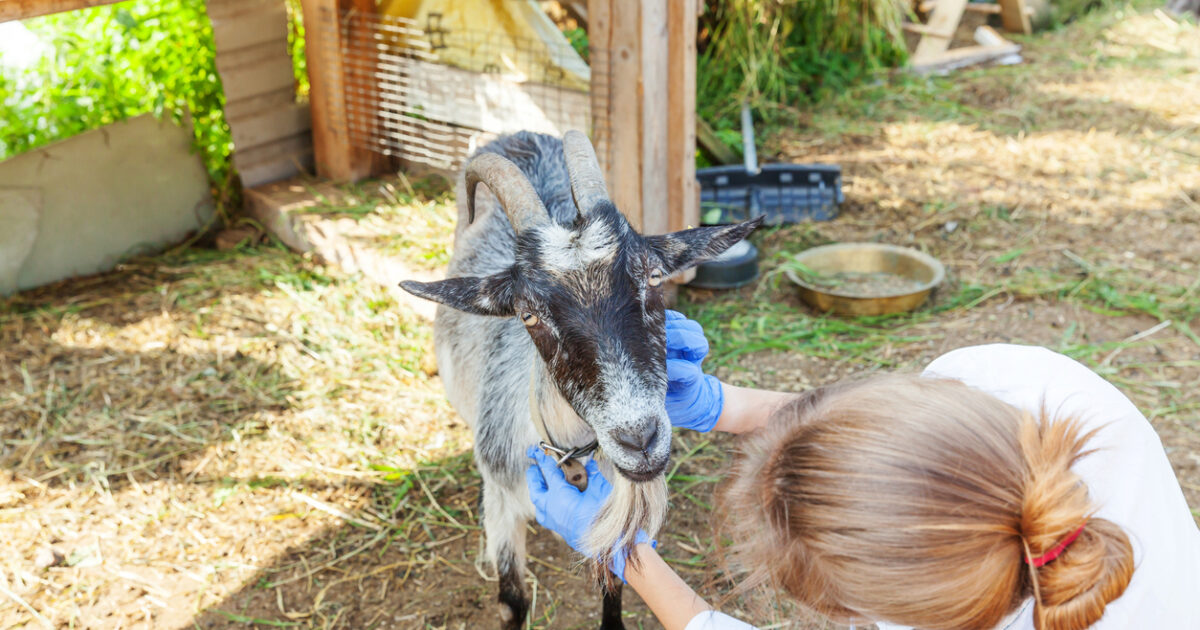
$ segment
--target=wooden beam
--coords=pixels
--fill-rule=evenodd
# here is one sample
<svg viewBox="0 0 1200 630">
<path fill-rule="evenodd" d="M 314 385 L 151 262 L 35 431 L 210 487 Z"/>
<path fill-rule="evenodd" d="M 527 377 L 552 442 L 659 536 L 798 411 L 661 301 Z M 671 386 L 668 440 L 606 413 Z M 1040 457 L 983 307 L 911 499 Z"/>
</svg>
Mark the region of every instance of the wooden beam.
<svg viewBox="0 0 1200 630">
<path fill-rule="evenodd" d="M 612 200 L 636 229 L 646 234 L 657 234 L 699 223 L 698 192 L 694 171 L 695 135 L 695 32 L 697 21 L 697 0 L 588 0 L 589 39 L 591 43 L 593 140 L 600 158 Z"/>
<path fill-rule="evenodd" d="M 926 26 L 930 33 L 944 34 L 949 33 L 952 37 L 960 23 L 968 0 L 939 0 L 932 13 Z M 950 38 L 943 35 L 932 36 L 928 35 L 923 35 L 911 59 L 914 66 L 927 60 L 935 58 L 946 52 L 949 48 Z"/>
<path fill-rule="evenodd" d="M 613 33 L 610 0 L 587 0 L 587 10 L 589 17 L 587 32 L 589 44 L 590 87 L 589 91 L 591 120 L 590 133 L 603 172 L 611 194 L 611 167 L 612 131 L 610 121 L 611 84 L 609 79 L 613 61 L 611 37 Z"/>
<path fill-rule="evenodd" d="M 643 150 L 642 45 L 642 6 L 637 0 L 589 0 L 589 41 L 593 43 L 593 59 L 597 68 L 592 73 L 594 131 L 601 142 L 598 150 L 611 198 L 616 206 L 636 229 L 643 230 L 642 169 Z"/>
<path fill-rule="evenodd" d="M 668 71 L 669 83 L 667 87 L 668 117 L 668 161 L 667 166 L 668 214 L 667 229 L 673 231 L 699 225 L 699 189 L 695 174 L 695 152 L 697 141 L 696 91 L 696 60 L 697 54 L 696 37 L 700 1 L 696 0 L 677 0 L 670 2 L 668 17 Z"/>
<path fill-rule="evenodd" d="M 355 181 L 371 175 L 378 161 L 376 156 L 369 151 L 353 146 L 345 108 L 346 78 L 342 62 L 342 51 L 349 47 L 340 22 L 343 8 L 374 12 L 374 0 L 302 0 L 303 18 L 306 29 L 306 57 L 309 76 L 314 156 L 317 172 L 321 176 L 340 181 Z"/>
<path fill-rule="evenodd" d="M 901 28 L 905 31 L 924 36 L 943 38 L 947 40 L 953 39 L 955 31 L 944 32 L 940 32 L 926 24 L 912 23 L 904 23 Z"/>
<path fill-rule="evenodd" d="M 648 234 L 661 234 L 669 231 L 670 199 L 668 188 L 671 184 L 669 168 L 670 152 L 668 143 L 670 134 L 669 114 L 679 113 L 669 109 L 670 90 L 669 69 L 670 61 L 668 4 L 687 5 L 689 0 L 641 0 L 641 20 L 642 152 L 641 178 L 642 194 L 642 211 L 641 232 Z"/>
<path fill-rule="evenodd" d="M 667 213 L 667 231 L 676 231 L 699 226 L 699 200 L 700 192 L 695 172 L 695 158 L 697 139 L 696 93 L 696 63 L 697 53 L 696 36 L 701 2 L 697 0 L 670 0 L 668 16 L 668 71 L 669 83 L 667 88 L 668 110 Z M 680 283 L 691 281 L 695 276 L 695 269 L 689 269 L 674 280 Z"/>
<path fill-rule="evenodd" d="M 1021 46 L 1014 43 L 986 46 L 982 45 L 962 47 L 950 50 L 935 58 L 931 58 L 920 63 L 915 63 L 911 66 L 911 70 L 918 73 L 945 71 L 986 62 L 1020 52 Z"/>
<path fill-rule="evenodd" d="M 999 0 L 1001 11 L 1001 19 L 1005 30 L 1009 32 L 1027 34 L 1031 34 L 1032 30 L 1030 14 L 1026 9 L 1024 0 Z"/>
<path fill-rule="evenodd" d="M 0 0 L 0 23 L 15 20 L 22 20 L 30 18 L 117 3 L 124 0 Z"/>
<path fill-rule="evenodd" d="M 1002 10 L 1000 4 L 981 3 L 969 2 L 965 9 L 968 12 L 990 15 L 1001 15 Z M 920 13 L 927 14 L 932 11 L 937 4 L 935 0 L 926 0 L 921 2 L 918 8 Z M 1035 12 L 1033 8 L 1026 6 L 1024 11 L 1031 19 Z"/>
<path fill-rule="evenodd" d="M 1001 11 L 999 4 L 972 3 L 968 3 L 965 9 L 968 12 L 999 15 Z M 926 0 L 921 2 L 918 8 L 920 13 L 929 13 L 936 7 L 937 3 L 935 0 Z"/>
</svg>

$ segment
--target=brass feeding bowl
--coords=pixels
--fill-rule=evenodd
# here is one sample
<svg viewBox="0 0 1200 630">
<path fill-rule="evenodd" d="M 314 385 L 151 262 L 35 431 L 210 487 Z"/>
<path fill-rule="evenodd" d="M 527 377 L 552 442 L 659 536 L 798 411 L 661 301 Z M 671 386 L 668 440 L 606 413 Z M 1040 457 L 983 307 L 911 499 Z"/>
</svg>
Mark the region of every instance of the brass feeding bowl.
<svg viewBox="0 0 1200 630">
<path fill-rule="evenodd" d="M 816 309 L 846 315 L 876 315 L 909 311 L 924 303 L 933 289 L 943 281 L 945 276 L 944 266 L 935 258 L 914 249 L 880 243 L 839 243 L 809 249 L 796 255 L 793 260 L 821 277 L 848 273 L 869 274 L 891 274 L 907 281 L 908 286 L 881 290 L 876 294 L 848 291 L 837 286 L 824 286 L 810 278 L 802 278 L 793 269 L 785 269 L 785 274 L 798 288 L 802 299 Z"/>
</svg>

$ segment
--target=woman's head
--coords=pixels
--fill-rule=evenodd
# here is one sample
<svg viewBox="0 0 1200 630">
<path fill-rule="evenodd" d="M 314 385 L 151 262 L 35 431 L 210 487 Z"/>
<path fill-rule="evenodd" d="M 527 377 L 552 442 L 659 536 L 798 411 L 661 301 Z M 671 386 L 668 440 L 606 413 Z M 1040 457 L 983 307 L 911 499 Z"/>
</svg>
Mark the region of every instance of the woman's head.
<svg viewBox="0 0 1200 630">
<path fill-rule="evenodd" d="M 1035 617 L 1041 630 L 1084 628 L 1099 619 L 1106 603 L 1121 595 L 1133 572 L 1132 551 L 1126 535 L 1112 523 L 1091 517 L 1095 509 L 1081 480 L 1070 470 L 1091 434 L 1081 434 L 1077 421 L 1036 419 L 995 398 L 954 381 L 907 376 L 889 376 L 818 389 L 775 412 L 769 427 L 746 441 L 743 455 L 723 494 L 726 531 L 736 542 L 733 550 L 738 563 L 751 570 L 747 586 L 769 581 L 807 606 L 840 621 L 886 621 L 926 628 L 992 628 L 1024 599 L 1036 595 Z M 1046 553 L 1086 521 L 1082 534 L 1055 560 L 1037 569 L 1022 560 Z"/>
</svg>

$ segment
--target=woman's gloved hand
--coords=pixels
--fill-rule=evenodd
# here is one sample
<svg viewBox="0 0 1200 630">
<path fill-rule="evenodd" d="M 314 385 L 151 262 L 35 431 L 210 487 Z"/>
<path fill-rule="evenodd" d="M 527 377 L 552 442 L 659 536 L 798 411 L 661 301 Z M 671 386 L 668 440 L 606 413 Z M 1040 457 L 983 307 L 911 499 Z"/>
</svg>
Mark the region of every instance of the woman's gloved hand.
<svg viewBox="0 0 1200 630">
<path fill-rule="evenodd" d="M 567 481 L 563 473 L 553 459 L 545 454 L 537 446 L 530 446 L 526 453 L 534 462 L 526 471 L 527 484 L 536 513 L 537 523 L 561 536 L 576 552 L 584 553 L 583 541 L 598 512 L 612 490 L 610 483 L 600 472 L 594 460 L 589 460 L 585 467 L 588 475 L 587 491 L 581 492 Z M 623 581 L 627 557 L 625 553 L 616 553 L 609 569 Z M 656 546 L 656 541 L 650 541 L 644 532 L 639 531 L 635 540 L 639 543 L 649 542 L 652 546 Z"/>
<path fill-rule="evenodd" d="M 706 432 L 711 431 L 720 416 L 724 402 L 724 394 L 720 382 L 716 377 L 704 374 L 700 366 L 709 351 L 708 343 L 699 324 L 672 310 L 666 310 L 666 349 L 668 385 L 666 396 L 666 410 L 672 426 Z"/>
</svg>

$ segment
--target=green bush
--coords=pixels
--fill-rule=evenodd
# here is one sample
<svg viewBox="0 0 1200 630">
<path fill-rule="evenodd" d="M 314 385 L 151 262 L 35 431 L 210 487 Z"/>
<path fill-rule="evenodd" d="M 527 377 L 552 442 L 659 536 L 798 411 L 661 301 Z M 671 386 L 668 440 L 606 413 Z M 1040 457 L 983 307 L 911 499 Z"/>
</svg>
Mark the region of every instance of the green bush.
<svg viewBox="0 0 1200 630">
<path fill-rule="evenodd" d="M 798 107 L 862 80 L 880 69 L 902 65 L 908 56 L 900 27 L 907 9 L 902 0 L 710 0 L 702 23 L 701 54 L 698 63 L 698 113 L 719 132 L 737 129 L 741 102 L 748 101 L 766 123 L 783 123 Z"/>
<path fill-rule="evenodd" d="M 0 70 L 0 159 L 91 129 L 150 112 L 180 122 L 189 115 L 194 129 L 196 150 L 201 154 L 219 199 L 230 195 L 232 138 L 224 116 L 224 93 L 216 70 L 213 37 L 203 0 L 141 0 L 28 20 L 25 24 L 54 50 L 25 71 Z"/>
</svg>

